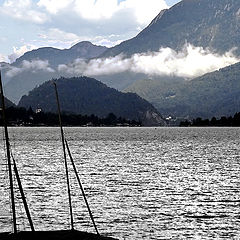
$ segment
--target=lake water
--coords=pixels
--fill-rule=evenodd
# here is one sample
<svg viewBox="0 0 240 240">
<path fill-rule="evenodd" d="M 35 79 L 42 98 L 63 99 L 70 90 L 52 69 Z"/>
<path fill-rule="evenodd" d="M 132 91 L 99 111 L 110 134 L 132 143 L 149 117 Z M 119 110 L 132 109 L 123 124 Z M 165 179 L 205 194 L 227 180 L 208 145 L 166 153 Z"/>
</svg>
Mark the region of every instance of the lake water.
<svg viewBox="0 0 240 240">
<path fill-rule="evenodd" d="M 83 184 L 100 233 L 123 239 L 240 239 L 240 128 L 65 128 L 65 132 L 69 145 Z M 17 162 L 22 182 L 36 229 L 69 229 L 68 203 L 63 156 L 59 128 L 9 128 L 13 155 Z M 1 137 L 0 168 L 0 231 L 11 231 L 11 220 L 6 162 L 4 151 L 3 137 Z M 89 216 L 71 166 L 69 164 L 72 192 L 75 229 L 94 232 Z M 22 204 L 16 190 L 18 225 L 19 230 L 29 229 Z"/>
</svg>

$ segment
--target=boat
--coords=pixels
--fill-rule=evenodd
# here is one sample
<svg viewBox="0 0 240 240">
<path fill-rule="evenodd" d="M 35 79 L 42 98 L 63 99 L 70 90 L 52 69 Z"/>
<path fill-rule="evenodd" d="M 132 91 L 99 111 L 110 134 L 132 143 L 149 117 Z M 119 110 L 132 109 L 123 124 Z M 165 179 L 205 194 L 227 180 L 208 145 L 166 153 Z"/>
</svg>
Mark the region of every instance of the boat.
<svg viewBox="0 0 240 240">
<path fill-rule="evenodd" d="M 84 232 L 79 231 L 75 230 L 58 230 L 54 231 L 23 231 L 15 233 L 0 233 L 0 239 L 3 240 L 117 240 L 115 239 L 110 237 L 98 236 L 97 234 Z"/>
<path fill-rule="evenodd" d="M 0 73 L 0 90 L 2 106 L 1 110 L 4 129 L 5 138 L 6 146 L 6 151 L 8 170 L 10 190 L 11 207 L 12 217 L 12 232 L 0 232 L 0 240 L 5 240 L 69 240 L 118 240 L 111 237 L 101 235 L 98 230 L 95 222 L 90 208 L 82 185 L 68 145 L 68 143 L 64 135 L 61 119 L 61 114 L 56 83 L 54 83 L 55 90 L 58 109 L 59 121 L 60 128 L 61 132 L 61 137 L 63 149 L 63 153 L 65 162 L 66 177 L 69 203 L 69 210 L 70 216 L 71 226 L 69 230 L 52 230 L 48 231 L 36 230 L 33 223 L 24 192 L 21 181 L 18 171 L 17 165 L 12 153 L 9 140 L 8 129 L 5 112 L 5 100 L 3 90 L 1 75 L 1 70 Z M 72 165 L 80 188 L 85 202 L 96 233 L 92 233 L 80 231 L 74 228 L 74 223 L 72 207 L 71 200 L 71 191 L 69 182 L 68 171 L 67 152 L 68 154 Z M 22 200 L 31 231 L 17 231 L 17 221 L 15 205 L 13 177 L 14 175 L 18 184 L 18 188 Z"/>
</svg>

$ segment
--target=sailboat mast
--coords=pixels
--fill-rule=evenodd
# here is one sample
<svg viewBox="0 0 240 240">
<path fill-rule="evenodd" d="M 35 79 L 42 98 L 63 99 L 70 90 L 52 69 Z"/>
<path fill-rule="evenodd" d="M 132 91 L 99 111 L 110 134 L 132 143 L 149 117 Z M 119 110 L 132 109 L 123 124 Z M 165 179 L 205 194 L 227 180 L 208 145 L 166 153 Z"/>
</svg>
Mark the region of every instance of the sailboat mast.
<svg viewBox="0 0 240 240">
<path fill-rule="evenodd" d="M 2 83 L 1 76 L 1 70 L 0 73 L 0 87 L 2 106 L 2 114 L 4 129 L 5 135 L 6 149 L 7 153 L 7 157 L 9 176 L 10 189 L 11 201 L 12 209 L 13 225 L 13 229 L 14 233 L 17 233 L 16 214 L 14 196 L 13 179 L 11 165 L 11 164 L 10 145 L 9 140 L 7 124 L 5 112 L 5 101 L 4 96 Z"/>
<path fill-rule="evenodd" d="M 15 174 L 19 189 L 23 203 L 27 217 L 30 225 L 31 231 L 35 231 L 34 228 L 34 227 L 30 213 L 26 199 L 23 189 L 22 185 L 18 171 L 16 163 L 14 158 L 12 154 L 12 153 L 11 151 L 11 155 L 13 162 L 13 167 Z"/>
<path fill-rule="evenodd" d="M 58 94 L 56 83 L 53 80 L 53 82 L 55 89 L 57 104 L 58 109 L 59 123 L 61 131 L 61 135 L 63 151 L 64 155 L 65 167 L 66 173 L 67 187 L 68 191 L 69 205 L 70 210 L 71 226 L 72 231 L 74 228 L 73 215 L 71 199 L 70 183 L 69 182 L 68 166 L 67 162 L 66 153 L 65 143 L 63 129 L 62 125 L 61 116 L 60 106 Z"/>
<path fill-rule="evenodd" d="M 83 197 L 89 213 L 91 219 L 96 232 L 99 237 L 100 235 L 97 228 L 93 215 L 88 202 L 86 196 L 85 192 L 79 177 L 76 167 L 71 154 L 66 138 L 65 140 L 66 145 L 68 153 L 68 154 L 70 158 L 74 171 L 78 182 L 81 190 L 82 192 Z"/>
</svg>

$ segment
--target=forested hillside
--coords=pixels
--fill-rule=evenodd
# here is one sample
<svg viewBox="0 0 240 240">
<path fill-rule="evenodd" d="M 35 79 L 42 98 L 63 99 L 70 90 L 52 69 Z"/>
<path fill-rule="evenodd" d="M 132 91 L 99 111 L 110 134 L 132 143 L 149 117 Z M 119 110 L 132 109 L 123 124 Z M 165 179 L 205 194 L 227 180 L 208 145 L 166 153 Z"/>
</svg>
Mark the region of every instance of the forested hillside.
<svg viewBox="0 0 240 240">
<path fill-rule="evenodd" d="M 85 115 L 89 115 L 93 114 L 100 117 L 105 117 L 110 113 L 114 113 L 117 117 L 121 117 L 132 120 L 139 120 L 146 125 L 151 122 L 151 125 L 164 125 L 164 122 L 157 110 L 149 103 L 134 93 L 122 93 L 114 89 L 108 87 L 104 84 L 92 78 L 84 77 L 77 78 L 61 78 L 55 81 L 58 88 L 61 107 L 63 112 L 73 113 Z M 56 112 L 57 109 L 55 93 L 52 81 L 48 81 L 31 91 L 28 96 L 23 96 L 19 103 L 19 106 L 27 108 L 31 107 L 34 111 L 39 108 L 46 112 Z"/>
</svg>

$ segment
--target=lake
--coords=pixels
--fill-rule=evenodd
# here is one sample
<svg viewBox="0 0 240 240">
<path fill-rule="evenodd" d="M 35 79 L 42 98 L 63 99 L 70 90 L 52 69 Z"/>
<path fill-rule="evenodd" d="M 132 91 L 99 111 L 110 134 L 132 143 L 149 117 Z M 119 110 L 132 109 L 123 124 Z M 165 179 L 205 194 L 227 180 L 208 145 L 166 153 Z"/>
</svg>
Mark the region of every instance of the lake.
<svg viewBox="0 0 240 240">
<path fill-rule="evenodd" d="M 100 233 L 121 239 L 240 239 L 240 128 L 64 128 L 65 133 L 91 208 Z M 68 229 L 70 224 L 65 172 L 60 133 L 58 128 L 17 127 L 9 129 L 12 152 L 17 164 L 36 230 L 49 229 Z M 4 152 L 3 134 L 1 134 L 0 168 L 0 231 L 10 231 L 12 227 L 9 201 L 7 162 Z M 72 193 L 75 229 L 94 232 L 93 228 L 71 165 L 68 160 Z M 20 230 L 29 229 L 18 191 L 16 190 L 18 226 Z"/>
</svg>

